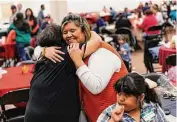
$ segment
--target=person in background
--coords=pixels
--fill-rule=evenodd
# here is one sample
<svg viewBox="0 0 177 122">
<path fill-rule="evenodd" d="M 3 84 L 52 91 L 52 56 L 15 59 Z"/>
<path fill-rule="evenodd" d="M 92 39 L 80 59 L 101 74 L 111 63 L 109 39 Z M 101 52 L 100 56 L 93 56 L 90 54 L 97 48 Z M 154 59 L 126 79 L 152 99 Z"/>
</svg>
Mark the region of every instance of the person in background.
<svg viewBox="0 0 177 122">
<path fill-rule="evenodd" d="M 119 80 L 115 83 L 114 88 L 117 93 L 117 102 L 104 110 L 97 120 L 97 122 L 168 122 L 165 114 L 161 107 L 160 108 L 161 104 L 155 91 L 149 86 L 144 77 L 136 73 L 129 73 L 129 74 Z"/>
<path fill-rule="evenodd" d="M 132 25 L 129 19 L 127 19 L 127 17 L 123 14 L 121 14 L 119 18 L 116 22 L 116 27 L 114 28 L 118 29 L 124 27 L 126 27 L 130 29 L 132 26 Z"/>
<path fill-rule="evenodd" d="M 128 41 L 125 35 L 118 35 L 118 42 L 120 47 L 119 48 L 119 53 L 123 60 L 125 65 L 126 66 L 128 71 L 131 72 L 131 51 L 130 53 L 131 49 L 128 43 L 126 42 Z"/>
<path fill-rule="evenodd" d="M 151 9 L 156 18 L 158 22 L 158 25 L 162 25 L 164 22 L 163 16 L 161 12 L 159 12 L 159 8 L 157 4 L 155 4 L 151 6 Z"/>
<path fill-rule="evenodd" d="M 38 14 L 39 23 L 40 27 L 44 18 L 45 18 L 44 13 L 45 7 L 43 3 L 41 6 L 41 8 Z"/>
<path fill-rule="evenodd" d="M 47 15 L 44 19 L 42 23 L 41 28 L 42 30 L 46 28 L 49 23 L 50 25 L 53 21 L 50 15 Z"/>
<path fill-rule="evenodd" d="M 148 35 L 157 34 L 161 33 L 158 31 L 149 31 L 148 29 L 153 26 L 157 26 L 158 24 L 158 22 L 156 18 L 153 14 L 151 10 L 150 9 L 145 12 L 145 16 L 141 25 L 137 24 L 136 26 L 141 29 L 143 29 L 144 33 L 143 35 L 144 37 Z"/>
<path fill-rule="evenodd" d="M 33 13 L 32 9 L 28 8 L 27 8 L 25 12 L 25 18 L 28 22 L 31 28 L 32 29 L 31 34 L 32 37 L 36 36 L 39 30 L 39 25 L 37 21 L 37 19 L 33 14 Z"/>
<path fill-rule="evenodd" d="M 142 10 L 144 15 L 145 15 L 145 12 L 150 9 L 148 1 L 147 3 L 146 1 L 145 5 Z"/>
<path fill-rule="evenodd" d="M 16 38 L 15 39 L 16 43 L 17 51 L 21 59 L 24 61 L 28 59 L 26 56 L 24 49 L 24 48 L 30 44 L 30 40 L 31 38 L 30 34 L 31 30 L 29 25 L 27 21 L 26 22 L 23 16 L 23 13 L 17 13 L 15 18 L 13 22 L 8 29 L 8 33 L 9 32 L 12 30 L 14 30 L 16 34 Z"/>
<path fill-rule="evenodd" d="M 96 16 L 96 28 L 94 28 L 94 31 L 97 33 L 101 33 L 101 30 L 105 27 L 105 23 L 103 19 L 103 17 L 102 19 L 98 13 Z"/>
<path fill-rule="evenodd" d="M 111 16 L 113 21 L 116 20 L 117 14 L 117 12 L 111 7 L 110 6 L 110 10 Z"/>
<path fill-rule="evenodd" d="M 24 12 L 22 4 L 17 4 L 17 12 L 22 13 L 23 13 L 23 14 L 25 18 L 25 10 Z"/>
<path fill-rule="evenodd" d="M 129 12 L 129 11 L 127 7 L 125 9 L 124 7 L 124 12 L 122 14 L 123 16 L 127 17 L 132 14 Z"/>
<path fill-rule="evenodd" d="M 12 23 L 13 23 L 14 18 L 15 18 L 17 13 L 17 9 L 15 5 L 12 5 L 11 8 L 12 16 L 11 14 L 9 22 Z"/>
<path fill-rule="evenodd" d="M 176 21 L 176 14 L 177 8 L 176 1 L 173 1 L 172 5 L 171 6 L 170 17 L 171 19 L 174 23 L 175 25 Z"/>
<path fill-rule="evenodd" d="M 102 10 L 103 12 L 108 13 L 109 13 L 109 11 L 106 7 L 105 5 Z"/>
<path fill-rule="evenodd" d="M 136 10 L 135 11 L 135 17 L 133 23 L 133 31 L 132 31 L 134 34 L 137 40 L 137 41 L 142 42 L 143 38 L 142 40 L 142 30 L 136 27 L 138 26 L 136 26 L 137 24 L 141 25 L 143 21 L 143 19 L 142 12 L 138 9 Z"/>
<path fill-rule="evenodd" d="M 143 3 L 141 2 L 140 1 L 138 8 L 137 9 L 141 11 L 142 11 L 143 7 Z"/>
</svg>

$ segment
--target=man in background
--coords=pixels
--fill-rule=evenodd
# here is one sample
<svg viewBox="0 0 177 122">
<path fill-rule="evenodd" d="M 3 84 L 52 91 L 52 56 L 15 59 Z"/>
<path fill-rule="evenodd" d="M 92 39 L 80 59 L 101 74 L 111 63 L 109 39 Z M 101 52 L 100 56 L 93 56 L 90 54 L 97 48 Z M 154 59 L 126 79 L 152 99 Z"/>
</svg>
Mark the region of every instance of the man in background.
<svg viewBox="0 0 177 122">
<path fill-rule="evenodd" d="M 12 23 L 14 19 L 15 18 L 17 13 L 17 9 L 15 5 L 12 5 L 11 8 L 12 15 L 10 17 L 10 23 Z"/>
<path fill-rule="evenodd" d="M 25 17 L 25 10 L 24 12 L 22 4 L 17 4 L 17 12 L 19 13 L 23 13 L 24 17 Z"/>
<path fill-rule="evenodd" d="M 42 21 L 43 21 L 45 17 L 44 14 L 45 7 L 42 3 L 41 8 L 38 14 L 39 24 L 41 28 Z"/>
</svg>

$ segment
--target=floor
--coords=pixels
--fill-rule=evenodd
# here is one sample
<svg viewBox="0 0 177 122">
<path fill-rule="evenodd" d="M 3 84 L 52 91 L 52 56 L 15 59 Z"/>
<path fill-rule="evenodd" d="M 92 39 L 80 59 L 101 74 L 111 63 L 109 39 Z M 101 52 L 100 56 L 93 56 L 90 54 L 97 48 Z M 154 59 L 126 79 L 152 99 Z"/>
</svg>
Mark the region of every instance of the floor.
<svg viewBox="0 0 177 122">
<path fill-rule="evenodd" d="M 144 59 L 144 54 L 143 50 L 138 50 L 134 52 L 132 52 L 132 56 L 131 54 L 132 58 L 132 71 L 134 71 L 140 74 L 146 74 L 147 72 L 147 71 L 144 64 L 144 60 L 143 57 Z M 157 72 L 161 72 L 161 65 L 157 64 L 153 64 L 154 70 Z"/>
</svg>

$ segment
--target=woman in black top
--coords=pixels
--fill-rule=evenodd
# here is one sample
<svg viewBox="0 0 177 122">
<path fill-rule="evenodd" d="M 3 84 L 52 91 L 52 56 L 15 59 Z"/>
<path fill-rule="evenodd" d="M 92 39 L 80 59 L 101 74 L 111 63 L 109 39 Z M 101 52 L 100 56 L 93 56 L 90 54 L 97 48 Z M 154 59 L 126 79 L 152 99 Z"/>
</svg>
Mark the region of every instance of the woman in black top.
<svg viewBox="0 0 177 122">
<path fill-rule="evenodd" d="M 31 36 L 33 37 L 37 35 L 39 30 L 39 25 L 37 21 L 37 19 L 33 14 L 33 13 L 32 9 L 28 8 L 27 8 L 25 12 L 25 18 L 28 22 L 31 27 L 32 31 L 31 32 Z"/>
<path fill-rule="evenodd" d="M 78 122 L 79 115 L 80 111 L 80 103 L 79 96 L 78 79 L 76 75 L 75 74 L 76 71 L 75 66 L 72 61 L 67 51 L 67 47 L 65 46 L 64 45 L 64 41 L 62 41 L 60 31 L 60 27 L 55 25 L 49 25 L 38 37 L 40 46 L 57 46 L 64 47 L 60 50 L 66 54 L 62 56 L 65 60 L 59 63 L 54 63 L 51 61 L 45 58 L 39 61 L 36 65 L 35 72 L 31 82 L 31 86 L 29 95 L 30 95 L 28 103 L 26 110 L 25 118 L 25 122 L 53 122 L 57 120 L 59 122 Z"/>
</svg>

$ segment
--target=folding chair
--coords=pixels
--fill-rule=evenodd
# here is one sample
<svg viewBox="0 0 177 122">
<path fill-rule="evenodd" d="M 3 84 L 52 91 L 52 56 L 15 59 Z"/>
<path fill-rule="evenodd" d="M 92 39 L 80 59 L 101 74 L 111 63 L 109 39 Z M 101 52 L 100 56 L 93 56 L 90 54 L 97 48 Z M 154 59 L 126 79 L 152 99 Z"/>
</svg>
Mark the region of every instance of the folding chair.
<svg viewBox="0 0 177 122">
<path fill-rule="evenodd" d="M 4 95 L 0 98 L 0 104 L 2 109 L 1 118 L 3 121 L 4 122 L 24 122 L 25 108 L 15 108 L 7 110 L 5 109 L 5 105 L 10 104 L 14 104 L 18 103 L 27 102 L 29 98 L 29 88 L 23 88 L 25 89 L 20 89 L 12 91 L 9 92 Z"/>
<path fill-rule="evenodd" d="M 162 26 L 153 26 L 149 28 L 148 31 L 159 31 L 157 30 L 161 31 L 161 33 L 152 35 L 149 35 L 145 37 L 144 48 L 144 63 L 147 69 L 147 71 L 152 72 L 154 72 L 153 63 L 158 63 L 158 58 L 157 56 L 154 60 L 152 53 L 151 51 L 150 53 L 150 47 L 151 49 L 157 47 L 158 47 L 160 41 L 162 41 L 162 34 L 163 36 L 162 31 Z"/>
</svg>

